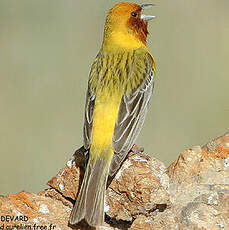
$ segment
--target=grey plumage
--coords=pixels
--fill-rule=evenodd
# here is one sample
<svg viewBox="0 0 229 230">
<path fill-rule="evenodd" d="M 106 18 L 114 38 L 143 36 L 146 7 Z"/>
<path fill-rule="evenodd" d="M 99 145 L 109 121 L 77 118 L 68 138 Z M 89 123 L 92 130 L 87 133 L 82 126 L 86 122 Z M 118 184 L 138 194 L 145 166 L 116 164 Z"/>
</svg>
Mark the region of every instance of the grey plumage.
<svg viewBox="0 0 229 230">
<path fill-rule="evenodd" d="M 133 145 L 141 129 L 143 124 L 154 85 L 154 61 L 150 54 L 144 49 L 138 49 L 133 51 L 122 53 L 112 53 L 108 54 L 101 51 L 97 56 L 95 61 L 92 66 L 88 87 L 85 110 L 84 133 L 84 147 L 89 153 L 89 160 L 77 200 L 70 217 L 70 224 L 75 224 L 84 219 L 92 226 L 101 226 L 104 220 L 104 208 L 105 190 L 108 176 L 114 176 Z M 104 86 L 108 89 L 112 98 L 112 90 L 119 90 L 124 93 L 121 99 L 119 107 L 118 114 L 114 127 L 111 145 L 114 151 L 113 157 L 111 161 L 105 160 L 103 158 L 93 159 L 90 155 L 91 140 L 93 129 L 93 118 L 94 108 L 96 101 L 96 95 Z M 103 155 L 108 155 L 111 148 L 109 145 L 108 148 L 103 150 Z M 110 67 L 112 65 L 112 72 Z"/>
</svg>

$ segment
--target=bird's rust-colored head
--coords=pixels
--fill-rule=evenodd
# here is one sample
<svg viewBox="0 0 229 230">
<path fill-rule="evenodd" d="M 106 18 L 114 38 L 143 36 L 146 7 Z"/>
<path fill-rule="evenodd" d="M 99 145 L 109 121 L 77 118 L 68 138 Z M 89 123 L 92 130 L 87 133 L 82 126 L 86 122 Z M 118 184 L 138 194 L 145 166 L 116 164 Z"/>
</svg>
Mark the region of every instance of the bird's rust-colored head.
<svg viewBox="0 0 229 230">
<path fill-rule="evenodd" d="M 138 5 L 133 3 L 125 2 L 121 2 L 116 5 L 112 8 L 110 10 L 107 16 L 105 27 L 104 36 L 104 41 L 105 45 L 109 44 L 110 46 L 115 45 L 119 45 L 123 47 L 135 48 L 142 45 L 146 45 L 146 40 L 148 33 L 147 27 L 148 21 L 154 18 L 154 16 L 147 16 L 142 13 L 143 9 L 147 8 L 152 6 L 152 4 L 146 4 Z"/>
</svg>

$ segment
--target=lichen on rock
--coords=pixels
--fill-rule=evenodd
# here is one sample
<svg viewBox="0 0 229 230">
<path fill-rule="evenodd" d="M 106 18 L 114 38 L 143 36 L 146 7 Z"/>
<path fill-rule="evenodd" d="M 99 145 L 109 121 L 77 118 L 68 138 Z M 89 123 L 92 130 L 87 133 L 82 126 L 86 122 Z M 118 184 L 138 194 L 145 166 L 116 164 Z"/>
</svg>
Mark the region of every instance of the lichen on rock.
<svg viewBox="0 0 229 230">
<path fill-rule="evenodd" d="M 202 230 L 229 229 L 229 137 L 229 133 L 211 141 L 202 147 L 196 146 L 183 151 L 179 156 L 167 169 L 162 162 L 155 158 L 144 157 L 144 154 L 131 154 L 126 160 L 108 187 L 106 194 L 105 210 L 106 214 L 106 225 L 98 228 L 100 230 L 124 229 L 139 230 L 145 230 L 149 229 L 160 230 Z M 75 153 L 75 158 L 69 160 L 64 168 L 62 169 L 48 182 L 49 188 L 36 194 L 33 193 L 23 192 L 6 196 L 0 196 L 0 213 L 2 217 L 0 227 L 10 225 L 31 225 L 51 227 L 57 230 L 65 230 L 72 229 L 68 224 L 68 219 L 80 186 L 83 176 L 83 168 L 84 162 L 81 156 L 77 157 Z M 84 223 L 73 229 L 92 229 Z M 21 218 L 21 222 L 16 219 L 10 221 L 3 221 L 13 216 L 17 216 Z M 28 220 L 23 222 L 23 217 Z"/>
</svg>

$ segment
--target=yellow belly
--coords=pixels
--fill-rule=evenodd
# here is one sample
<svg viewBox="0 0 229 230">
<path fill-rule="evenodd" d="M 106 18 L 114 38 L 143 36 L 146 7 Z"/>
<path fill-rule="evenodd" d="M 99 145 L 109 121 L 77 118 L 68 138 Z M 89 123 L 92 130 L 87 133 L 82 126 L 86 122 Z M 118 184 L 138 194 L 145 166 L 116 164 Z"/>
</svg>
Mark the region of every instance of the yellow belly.
<svg viewBox="0 0 229 230">
<path fill-rule="evenodd" d="M 111 160 L 114 152 L 111 145 L 115 124 L 118 114 L 121 99 L 121 95 L 117 93 L 112 95 L 102 93 L 104 94 L 100 95 L 102 94 L 96 96 L 96 98 L 93 115 L 93 124 L 92 131 L 91 146 L 90 150 L 92 158 L 107 158 Z"/>
</svg>

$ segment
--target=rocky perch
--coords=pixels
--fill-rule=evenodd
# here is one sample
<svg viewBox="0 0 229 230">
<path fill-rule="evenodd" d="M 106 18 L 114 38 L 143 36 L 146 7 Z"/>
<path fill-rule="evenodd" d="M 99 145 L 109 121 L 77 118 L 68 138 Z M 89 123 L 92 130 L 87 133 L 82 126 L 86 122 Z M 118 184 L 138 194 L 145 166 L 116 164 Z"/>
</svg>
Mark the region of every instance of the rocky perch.
<svg viewBox="0 0 229 230">
<path fill-rule="evenodd" d="M 126 229 L 146 230 L 150 229 L 157 230 L 195 230 L 224 230 L 229 229 L 229 133 L 213 140 L 202 147 L 197 146 L 183 151 L 178 158 L 167 168 L 158 159 L 141 154 L 131 154 L 123 164 L 120 170 L 112 181 L 107 190 L 105 210 L 106 212 L 106 225 L 97 229 L 101 230 Z M 22 191 L 18 194 L 10 194 L 7 196 L 0 196 L 0 229 L 48 229 L 65 230 L 72 229 L 68 224 L 68 219 L 80 184 L 82 180 L 82 169 L 78 166 L 81 160 L 76 156 L 76 162 L 74 158 L 69 160 L 64 168 L 59 171 L 57 175 L 48 182 L 49 188 L 36 194 Z M 74 229 L 94 229 L 82 224 Z"/>
</svg>

